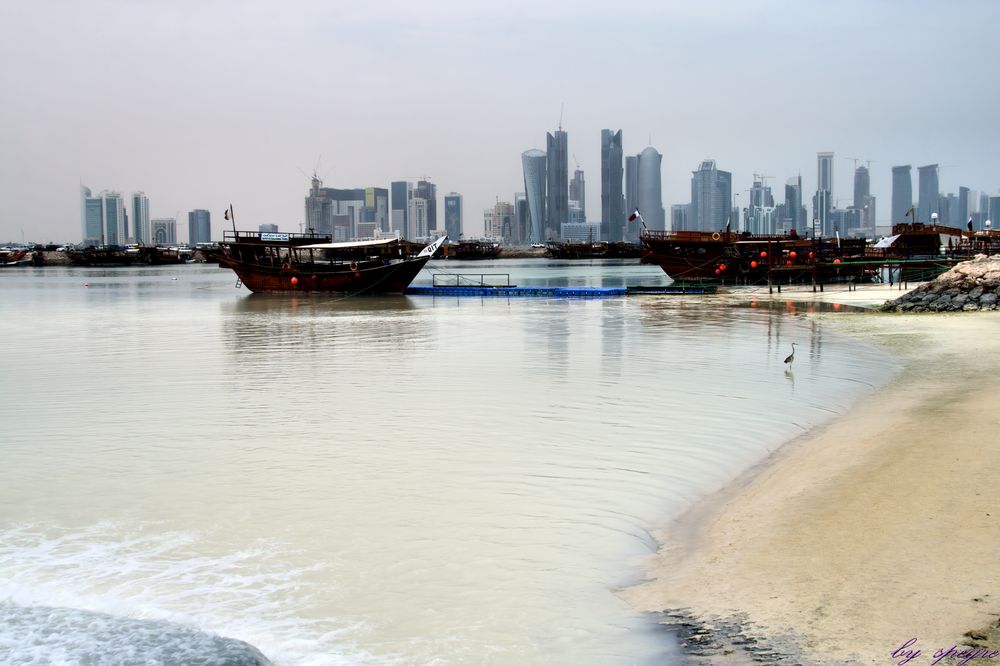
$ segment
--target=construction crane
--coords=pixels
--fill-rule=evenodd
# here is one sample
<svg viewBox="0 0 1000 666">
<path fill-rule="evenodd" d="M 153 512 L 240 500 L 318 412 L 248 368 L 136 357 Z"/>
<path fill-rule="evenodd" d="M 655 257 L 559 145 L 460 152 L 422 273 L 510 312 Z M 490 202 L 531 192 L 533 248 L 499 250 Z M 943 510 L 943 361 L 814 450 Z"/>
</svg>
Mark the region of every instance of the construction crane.
<svg viewBox="0 0 1000 666">
<path fill-rule="evenodd" d="M 866 159 L 854 157 L 846 157 L 845 159 L 852 160 L 855 172 L 857 171 L 859 162 L 864 162 L 867 168 L 870 172 L 871 168 L 870 167 L 871 163 L 876 162 L 876 160 Z"/>
</svg>

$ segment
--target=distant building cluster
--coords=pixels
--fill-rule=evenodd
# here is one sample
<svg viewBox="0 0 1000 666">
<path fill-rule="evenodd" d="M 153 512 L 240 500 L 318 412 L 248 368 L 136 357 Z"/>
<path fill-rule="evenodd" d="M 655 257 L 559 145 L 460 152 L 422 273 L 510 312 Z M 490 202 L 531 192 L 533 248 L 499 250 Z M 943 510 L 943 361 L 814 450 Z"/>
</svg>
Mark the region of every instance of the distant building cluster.
<svg viewBox="0 0 1000 666">
<path fill-rule="evenodd" d="M 513 201 L 498 200 L 483 211 L 484 236 L 512 245 L 540 244 L 551 240 L 637 242 L 642 229 L 709 232 L 730 231 L 744 233 L 874 237 L 881 231 L 876 226 L 876 199 L 871 193 L 870 161 L 855 160 L 852 197 L 838 197 L 834 182 L 834 152 L 817 152 L 817 188 L 808 205 L 800 174 L 786 180 L 783 201 L 778 202 L 769 182 L 774 176 L 754 173 L 750 191 L 733 191 L 733 174 L 720 168 L 714 159 L 704 159 L 690 177 L 690 202 L 672 205 L 668 222 L 662 199 L 662 154 L 650 145 L 635 155 L 625 155 L 621 130 L 601 129 L 601 205 L 599 221 L 587 218 L 585 173 L 577 163 L 570 178 L 568 133 L 560 127 L 546 134 L 546 149 L 529 149 L 520 154 L 524 191 L 514 192 Z M 454 191 L 444 195 L 443 218 L 438 216 L 437 187 L 428 176 L 390 182 L 390 187 L 328 188 L 314 175 L 305 203 L 305 221 L 299 229 L 330 237 L 336 241 L 397 236 L 421 242 L 446 234 L 455 242 L 463 237 L 464 196 Z M 960 187 L 957 194 L 940 192 L 938 163 L 917 167 L 918 189 L 914 198 L 912 165 L 892 166 L 891 223 L 918 222 L 981 230 L 1000 218 L 1000 198 Z M 81 232 L 84 245 L 173 244 L 178 243 L 176 218 L 150 218 L 150 201 L 144 192 L 135 192 L 127 199 L 117 191 L 105 190 L 96 195 L 81 184 Z M 202 208 L 188 212 L 188 242 L 192 245 L 212 242 L 211 212 Z M 260 232 L 278 232 L 278 224 L 259 225 Z"/>
<path fill-rule="evenodd" d="M 128 201 L 118 191 L 104 190 L 95 196 L 89 187 L 80 185 L 80 193 L 82 244 L 86 246 L 117 246 L 133 244 L 150 245 L 178 245 L 176 217 L 150 218 L 150 200 L 144 192 L 134 192 Z M 188 243 L 193 246 L 199 243 L 211 243 L 211 212 L 203 209 L 196 209 L 188 213 Z"/>
</svg>

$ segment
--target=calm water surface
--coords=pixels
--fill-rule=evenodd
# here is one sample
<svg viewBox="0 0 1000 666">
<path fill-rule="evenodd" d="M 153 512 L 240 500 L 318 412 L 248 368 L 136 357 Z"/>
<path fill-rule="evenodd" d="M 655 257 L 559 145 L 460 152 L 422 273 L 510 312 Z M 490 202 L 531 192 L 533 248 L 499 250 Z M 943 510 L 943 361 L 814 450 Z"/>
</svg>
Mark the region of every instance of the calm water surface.
<svg viewBox="0 0 1000 666">
<path fill-rule="evenodd" d="M 650 533 L 702 495 L 724 484 L 780 444 L 870 394 L 897 369 L 894 361 L 799 314 L 722 306 L 709 297 L 635 297 L 600 300 L 396 297 L 357 299 L 252 297 L 217 267 L 191 265 L 163 268 L 4 270 L 0 275 L 0 360 L 0 609 L 14 616 L 41 605 L 166 621 L 250 642 L 277 664 L 650 664 L 676 661 L 669 636 L 617 598 L 614 590 L 642 578 L 641 562 L 657 547 Z M 432 272 L 509 272 L 515 284 L 616 286 L 665 282 L 659 269 L 615 261 L 580 263 L 511 260 L 479 263 L 443 262 L 417 279 L 430 284 Z M 0 661 L 29 663 L 91 641 L 99 652 L 96 629 L 36 635 L 33 643 L 0 625 Z M 781 363 L 793 340 L 799 344 L 792 373 Z"/>
</svg>

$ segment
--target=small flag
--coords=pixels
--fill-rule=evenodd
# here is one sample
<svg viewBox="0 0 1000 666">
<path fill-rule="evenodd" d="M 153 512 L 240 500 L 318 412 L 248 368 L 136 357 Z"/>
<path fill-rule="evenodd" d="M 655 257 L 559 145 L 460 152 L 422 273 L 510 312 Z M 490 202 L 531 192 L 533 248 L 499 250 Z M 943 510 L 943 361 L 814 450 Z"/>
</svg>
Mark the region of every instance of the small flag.
<svg viewBox="0 0 1000 666">
<path fill-rule="evenodd" d="M 916 208 L 912 207 L 906 212 L 905 216 L 908 216 L 913 217 L 914 215 L 915 209 Z"/>
<path fill-rule="evenodd" d="M 638 218 L 642 218 L 641 217 L 639 210 L 636 208 L 633 213 L 629 216 L 628 220 L 630 221 L 634 221 Z"/>
<path fill-rule="evenodd" d="M 967 227 L 969 232 L 973 232 L 973 220 L 971 216 L 970 216 L 967 223 Z"/>
<path fill-rule="evenodd" d="M 225 212 L 225 220 L 229 220 L 230 218 L 230 214 L 228 208 Z"/>
</svg>

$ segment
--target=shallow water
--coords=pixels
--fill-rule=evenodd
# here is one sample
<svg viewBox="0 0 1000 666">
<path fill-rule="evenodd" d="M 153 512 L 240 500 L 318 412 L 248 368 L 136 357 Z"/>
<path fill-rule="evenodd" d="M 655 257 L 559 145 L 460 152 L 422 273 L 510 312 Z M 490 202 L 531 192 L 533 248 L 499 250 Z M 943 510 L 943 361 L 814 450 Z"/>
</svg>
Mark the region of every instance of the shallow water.
<svg viewBox="0 0 1000 666">
<path fill-rule="evenodd" d="M 724 306 L 711 297 L 646 296 L 598 300 L 396 297 L 357 299 L 251 297 L 218 267 L 192 266 L 114 269 L 25 269 L 0 273 L 0 326 L 4 372 L 0 398 L 0 603 L 23 609 L 52 606 L 172 622 L 249 642 L 277 664 L 645 664 L 673 660 L 670 637 L 618 599 L 614 590 L 642 577 L 639 561 L 656 547 L 649 533 L 696 498 L 723 485 L 786 440 L 841 412 L 887 379 L 898 366 L 876 350 L 837 336 L 801 313 Z M 438 262 L 417 281 L 430 284 L 432 272 L 510 272 L 513 283 L 557 286 L 663 284 L 659 269 L 622 261 L 560 262 Z M 19 661 L 26 649 L 0 627 L 0 662 Z M 799 344 L 791 372 L 782 362 L 793 340 Z"/>
</svg>

